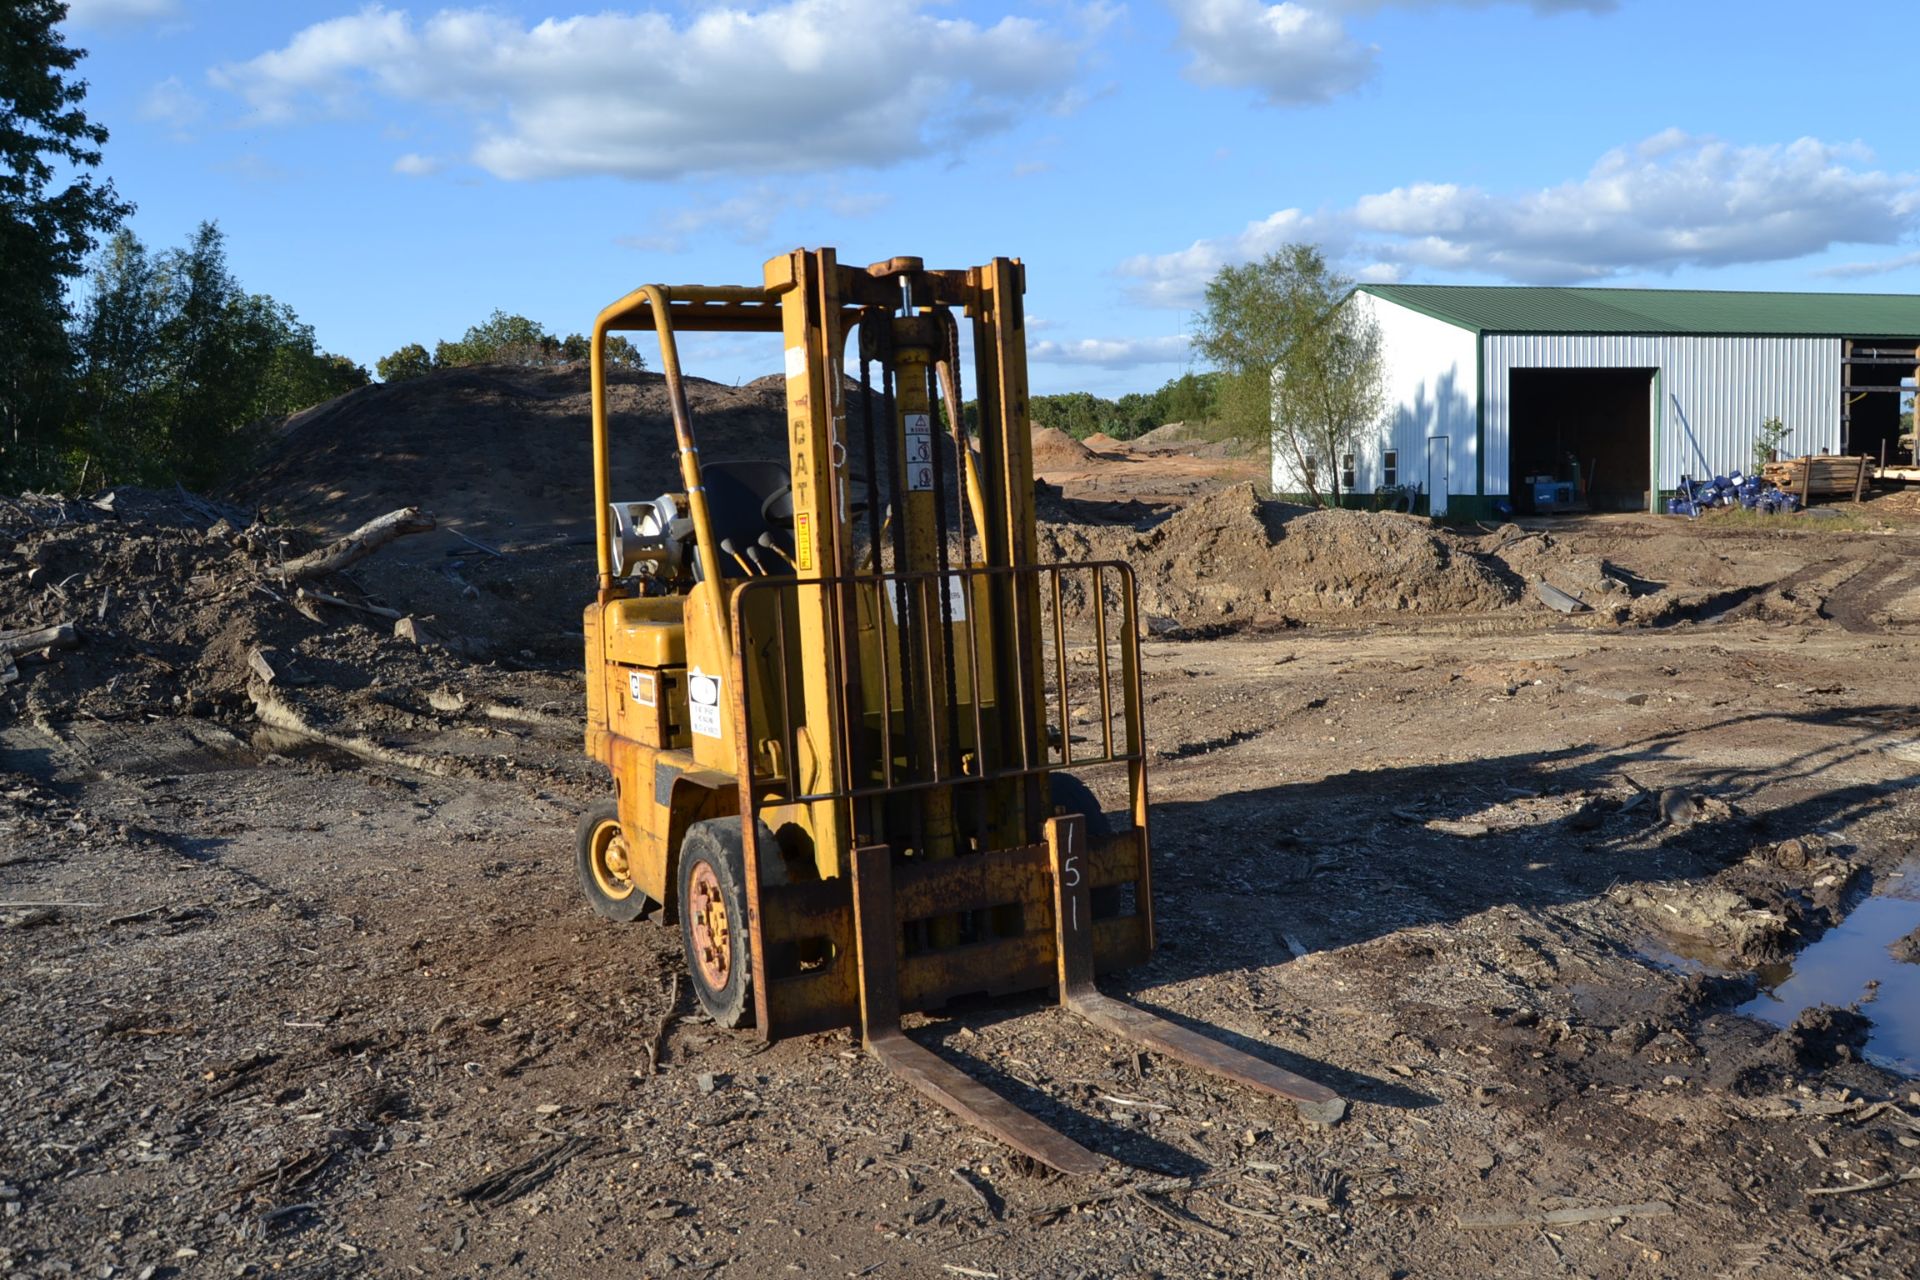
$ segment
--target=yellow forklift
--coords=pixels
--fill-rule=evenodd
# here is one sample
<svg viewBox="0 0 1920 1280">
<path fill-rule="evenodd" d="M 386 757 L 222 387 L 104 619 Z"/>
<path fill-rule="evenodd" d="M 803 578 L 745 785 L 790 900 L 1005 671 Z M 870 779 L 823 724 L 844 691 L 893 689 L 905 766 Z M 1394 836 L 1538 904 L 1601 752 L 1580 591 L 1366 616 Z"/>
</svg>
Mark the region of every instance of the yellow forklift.
<svg viewBox="0 0 1920 1280">
<path fill-rule="evenodd" d="M 759 286 L 643 286 L 601 311 L 593 328 L 591 373 L 599 589 L 585 612 L 588 753 L 611 770 L 614 795 L 584 815 L 576 849 L 581 886 L 599 914 L 622 922 L 653 914 L 679 927 L 696 997 L 715 1021 L 775 1039 L 845 1027 L 913 1087 L 1037 1160 L 1062 1172 L 1092 1173 L 1099 1159 L 903 1035 L 899 1017 L 965 997 L 1055 988 L 1063 1005 L 1112 1033 L 1289 1100 L 1318 1122 L 1337 1121 L 1346 1105 L 1333 1091 L 1099 993 L 1094 975 L 1143 961 L 1154 947 L 1138 626 L 1132 574 L 1125 563 L 1037 563 L 1020 261 L 935 271 L 910 257 L 850 268 L 826 248 L 771 258 Z M 677 354 L 678 333 L 777 333 L 784 349 L 787 457 L 703 461 Z M 678 489 L 644 501 L 611 494 L 605 348 L 610 332 L 656 332 L 677 445 Z M 1083 779 L 1098 772 L 1125 809 L 1109 818 Z M 975 415 L 966 412 L 961 323 L 969 324 Z"/>
</svg>

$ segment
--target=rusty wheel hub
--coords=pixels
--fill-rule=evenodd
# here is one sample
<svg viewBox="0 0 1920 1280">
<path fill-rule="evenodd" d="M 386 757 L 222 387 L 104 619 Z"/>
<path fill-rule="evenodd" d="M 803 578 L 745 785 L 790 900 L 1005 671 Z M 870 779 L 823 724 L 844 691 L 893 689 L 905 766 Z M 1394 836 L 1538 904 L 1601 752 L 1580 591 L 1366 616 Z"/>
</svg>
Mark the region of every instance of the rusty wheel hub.
<svg viewBox="0 0 1920 1280">
<path fill-rule="evenodd" d="M 690 914 L 691 929 L 694 945 L 694 961 L 710 990 L 719 991 L 727 986 L 731 962 L 731 929 L 724 893 L 712 867 L 704 861 L 695 864 L 690 877 L 690 892 L 686 908 Z"/>
<path fill-rule="evenodd" d="M 636 891 L 630 876 L 629 850 L 617 822 L 607 822 L 600 825 L 593 833 L 591 845 L 591 870 L 597 886 L 606 897 L 613 900 L 623 900 Z"/>
</svg>

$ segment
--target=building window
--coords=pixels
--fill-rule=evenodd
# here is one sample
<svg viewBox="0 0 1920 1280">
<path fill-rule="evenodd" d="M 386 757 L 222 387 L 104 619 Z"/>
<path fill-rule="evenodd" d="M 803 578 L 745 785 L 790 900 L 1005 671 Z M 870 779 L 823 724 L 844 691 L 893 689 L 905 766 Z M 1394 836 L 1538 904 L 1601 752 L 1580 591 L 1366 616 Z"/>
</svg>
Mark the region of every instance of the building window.
<svg viewBox="0 0 1920 1280">
<path fill-rule="evenodd" d="M 1349 453 L 1343 455 L 1341 462 L 1341 485 L 1343 490 L 1350 491 L 1354 488 L 1356 482 L 1355 475 L 1355 458 L 1353 454 Z"/>
<path fill-rule="evenodd" d="M 1304 475 L 1307 484 L 1310 488 L 1316 486 L 1318 477 L 1318 469 L 1316 457 L 1309 455 L 1304 458 Z"/>
<path fill-rule="evenodd" d="M 1383 461 L 1383 485 L 1387 487 L 1398 485 L 1397 469 L 1397 450 L 1389 449 L 1384 452 Z"/>
</svg>

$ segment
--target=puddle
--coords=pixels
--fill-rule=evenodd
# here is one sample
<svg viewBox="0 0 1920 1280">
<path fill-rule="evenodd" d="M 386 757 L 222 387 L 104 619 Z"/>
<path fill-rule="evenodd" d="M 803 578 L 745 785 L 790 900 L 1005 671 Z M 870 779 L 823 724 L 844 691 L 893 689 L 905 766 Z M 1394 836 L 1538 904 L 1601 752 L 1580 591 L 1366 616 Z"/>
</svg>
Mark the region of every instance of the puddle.
<svg viewBox="0 0 1920 1280">
<path fill-rule="evenodd" d="M 1840 923 L 1785 963 L 1758 971 L 1763 992 L 1736 1012 L 1785 1027 L 1802 1011 L 1817 1004 L 1846 1006 L 1864 998 L 1868 981 L 1880 982 L 1873 999 L 1860 1009 L 1874 1024 L 1864 1056 L 1881 1067 L 1920 1077 L 1920 964 L 1895 961 L 1888 945 L 1920 926 L 1920 863 L 1911 863 L 1889 876 Z"/>
</svg>

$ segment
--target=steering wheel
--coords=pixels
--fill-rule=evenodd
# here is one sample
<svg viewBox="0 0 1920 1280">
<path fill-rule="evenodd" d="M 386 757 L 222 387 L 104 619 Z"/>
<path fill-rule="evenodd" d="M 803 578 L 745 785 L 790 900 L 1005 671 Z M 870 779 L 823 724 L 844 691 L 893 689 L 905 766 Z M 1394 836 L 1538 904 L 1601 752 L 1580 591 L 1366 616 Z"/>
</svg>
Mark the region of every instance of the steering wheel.
<svg viewBox="0 0 1920 1280">
<path fill-rule="evenodd" d="M 790 483 L 781 486 L 765 499 L 761 508 L 762 519 L 770 526 L 778 528 L 792 528 L 794 520 L 794 512 L 792 487 Z"/>
</svg>

